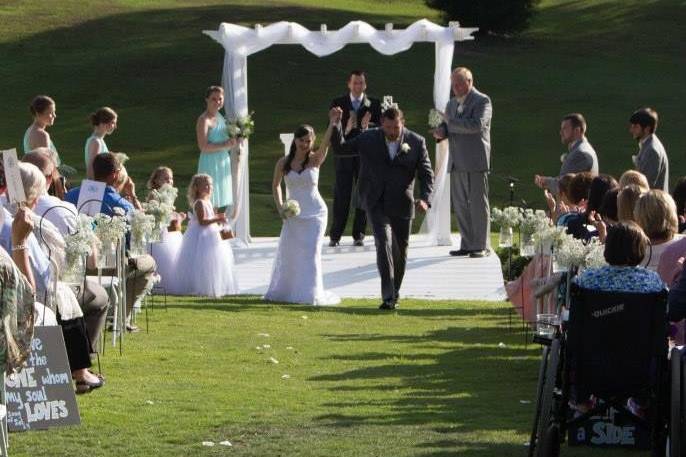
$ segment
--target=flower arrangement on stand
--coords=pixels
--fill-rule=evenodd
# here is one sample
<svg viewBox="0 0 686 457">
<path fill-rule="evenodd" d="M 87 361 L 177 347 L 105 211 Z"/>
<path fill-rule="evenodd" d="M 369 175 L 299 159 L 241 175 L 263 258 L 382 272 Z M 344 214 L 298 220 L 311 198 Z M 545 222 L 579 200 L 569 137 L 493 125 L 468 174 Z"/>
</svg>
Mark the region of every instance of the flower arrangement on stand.
<svg viewBox="0 0 686 457">
<path fill-rule="evenodd" d="M 520 255 L 529 257 L 534 255 L 536 251 L 536 239 L 539 234 L 551 227 L 552 223 L 543 210 L 535 210 L 527 208 L 522 212 L 520 226 Z"/>
<path fill-rule="evenodd" d="M 513 243 L 513 227 L 518 227 L 522 219 L 522 208 L 509 206 L 502 210 L 494 207 L 491 212 L 491 220 L 493 224 L 500 228 L 499 235 L 499 248 L 512 247 Z"/>
<path fill-rule="evenodd" d="M 94 246 L 99 248 L 100 242 L 95 234 L 93 226 L 93 218 L 84 214 L 79 214 L 76 231 L 65 236 L 65 260 L 66 266 L 63 272 L 62 279 L 68 283 L 75 283 L 79 284 L 83 282 L 86 272 L 86 257 L 92 254 Z"/>
<path fill-rule="evenodd" d="M 155 229 L 156 226 L 155 217 L 147 214 L 143 211 L 138 210 L 134 210 L 131 215 L 130 223 L 131 229 L 131 237 L 130 250 L 133 255 L 140 255 L 145 253 L 148 240 Z"/>
<path fill-rule="evenodd" d="M 98 213 L 94 218 L 95 226 L 94 231 L 101 244 L 97 261 L 97 265 L 98 269 L 109 268 L 116 266 L 117 252 L 117 247 L 124 236 L 129 229 L 129 225 L 125 217 L 116 215 L 111 217 L 102 213 Z"/>
</svg>

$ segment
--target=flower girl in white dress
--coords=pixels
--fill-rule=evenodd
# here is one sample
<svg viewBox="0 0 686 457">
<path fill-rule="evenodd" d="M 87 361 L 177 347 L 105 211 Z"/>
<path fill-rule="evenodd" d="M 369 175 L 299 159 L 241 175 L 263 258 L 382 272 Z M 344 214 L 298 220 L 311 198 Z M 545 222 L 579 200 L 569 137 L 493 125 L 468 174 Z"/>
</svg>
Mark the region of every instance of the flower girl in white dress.
<svg viewBox="0 0 686 457">
<path fill-rule="evenodd" d="M 162 227 L 160 234 L 160 240 L 155 242 L 150 243 L 150 253 L 155 260 L 157 265 L 157 271 L 160 276 L 160 285 L 166 292 L 171 293 L 176 289 L 177 282 L 176 273 L 179 255 L 183 236 L 181 230 L 181 223 L 187 216 L 183 213 L 174 213 L 169 227 Z M 148 180 L 147 187 L 150 190 L 159 190 L 163 185 L 174 186 L 173 172 L 169 167 L 161 166 L 155 169 Z"/>
<path fill-rule="evenodd" d="M 178 294 L 217 297 L 238 294 L 238 288 L 234 268 L 234 259 L 232 250 L 228 240 L 223 240 L 220 234 L 220 226 L 227 221 L 224 214 L 215 214 L 211 203 L 212 187 L 212 178 L 205 174 L 195 174 L 192 179 L 188 191 L 188 201 L 194 212 L 190 217 L 190 221 L 184 234 L 178 261 L 177 276 Z"/>
<path fill-rule="evenodd" d="M 302 125 L 294 132 L 294 139 L 287 157 L 280 159 L 276 164 L 273 181 L 273 192 L 275 203 L 280 215 L 284 219 L 270 283 L 268 290 L 264 297 L 268 301 L 310 304 L 319 306 L 339 304 L 340 300 L 335 294 L 325 291 L 323 285 L 321 258 L 322 243 L 327 221 L 327 207 L 318 190 L 319 168 L 325 160 L 331 137 L 336 110 L 341 108 L 333 108 L 330 113 L 330 123 L 319 150 L 314 150 L 315 133 L 310 125 Z M 282 202 L 281 180 L 285 180 L 290 200 L 297 201 L 297 205 Z M 292 211 L 293 206 L 299 207 L 299 211 Z"/>
</svg>

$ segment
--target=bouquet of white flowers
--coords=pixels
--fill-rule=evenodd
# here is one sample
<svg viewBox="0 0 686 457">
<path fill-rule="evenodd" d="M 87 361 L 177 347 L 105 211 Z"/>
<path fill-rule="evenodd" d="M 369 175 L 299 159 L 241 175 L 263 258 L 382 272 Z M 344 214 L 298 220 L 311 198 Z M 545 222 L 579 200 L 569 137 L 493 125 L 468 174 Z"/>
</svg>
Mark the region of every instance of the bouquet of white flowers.
<svg viewBox="0 0 686 457">
<path fill-rule="evenodd" d="M 246 116 L 238 117 L 234 120 L 230 121 L 227 125 L 227 134 L 232 138 L 248 138 L 254 131 L 255 125 L 252 116 L 255 112 L 252 112 Z"/>
<path fill-rule="evenodd" d="M 79 214 L 76 231 L 65 236 L 65 257 L 66 267 L 64 273 L 65 276 L 70 276 L 77 280 L 83 280 L 79 276 L 85 273 L 85 267 L 84 258 L 92 253 L 93 246 L 99 247 L 100 243 L 94 232 L 93 225 L 93 218 L 84 214 Z"/>
<path fill-rule="evenodd" d="M 535 210 L 527 208 L 523 211 L 521 219 L 520 228 L 522 234 L 538 234 L 551 226 L 552 222 L 543 210 Z"/>
<path fill-rule="evenodd" d="M 129 225 L 125 218 L 121 216 L 115 215 L 111 217 L 102 213 L 98 213 L 94 219 L 95 225 L 94 232 L 98 239 L 103 243 L 110 243 L 115 244 L 125 235 L 129 228 Z"/>
<path fill-rule="evenodd" d="M 298 216 L 300 213 L 300 207 L 299 203 L 295 200 L 290 199 L 283 203 L 282 208 L 282 214 L 287 218 Z"/>
<path fill-rule="evenodd" d="M 439 127 L 444 121 L 443 115 L 437 110 L 432 108 L 429 112 L 428 117 L 428 124 L 430 128 L 435 129 Z"/>
<path fill-rule="evenodd" d="M 137 253 L 141 253 L 145 251 L 145 244 L 147 240 L 152 234 L 155 227 L 155 217 L 147 214 L 143 211 L 138 210 L 134 210 L 130 216 L 131 234 L 132 237 L 131 242 L 131 250 Z"/>
<path fill-rule="evenodd" d="M 586 246 L 583 240 L 575 238 L 569 234 L 565 234 L 556 250 L 554 251 L 556 263 L 563 268 L 578 267 L 583 266 L 587 253 Z"/>
<path fill-rule="evenodd" d="M 522 219 L 522 210 L 518 207 L 511 207 L 507 207 L 503 210 L 494 207 L 491 212 L 491 221 L 497 226 L 503 228 L 510 228 L 515 227 L 519 225 Z"/>
<path fill-rule="evenodd" d="M 156 236 L 163 227 L 167 227 L 171 222 L 173 217 L 175 208 L 174 204 L 178 194 L 178 189 L 168 184 L 165 184 L 158 189 L 151 190 L 148 194 L 148 201 L 142 204 L 145 213 L 154 217 L 155 225 L 153 232 L 153 238 L 158 238 Z"/>
</svg>

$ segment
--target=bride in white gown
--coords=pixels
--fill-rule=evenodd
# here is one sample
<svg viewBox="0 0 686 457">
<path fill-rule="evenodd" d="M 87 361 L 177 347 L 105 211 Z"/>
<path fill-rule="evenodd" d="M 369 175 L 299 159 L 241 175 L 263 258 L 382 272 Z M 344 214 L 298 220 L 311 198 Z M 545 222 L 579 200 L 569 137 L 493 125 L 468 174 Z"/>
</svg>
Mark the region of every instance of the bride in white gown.
<svg viewBox="0 0 686 457">
<path fill-rule="evenodd" d="M 273 195 L 277 209 L 284 220 L 269 287 L 264 299 L 268 301 L 310 304 L 318 306 L 337 305 L 341 299 L 334 294 L 324 290 L 322 277 L 321 252 L 324 233 L 327 222 L 327 207 L 318 190 L 319 168 L 325 160 L 330 141 L 337 108 L 333 108 L 329 114 L 330 123 L 318 150 L 313 150 L 315 136 L 313 128 L 308 125 L 302 125 L 294 133 L 294 139 L 288 155 L 277 162 L 274 173 L 273 186 Z M 289 199 L 297 201 L 300 207 L 300 212 L 297 216 L 286 217 L 284 213 L 284 202 L 282 198 L 281 180 L 285 180 Z"/>
</svg>

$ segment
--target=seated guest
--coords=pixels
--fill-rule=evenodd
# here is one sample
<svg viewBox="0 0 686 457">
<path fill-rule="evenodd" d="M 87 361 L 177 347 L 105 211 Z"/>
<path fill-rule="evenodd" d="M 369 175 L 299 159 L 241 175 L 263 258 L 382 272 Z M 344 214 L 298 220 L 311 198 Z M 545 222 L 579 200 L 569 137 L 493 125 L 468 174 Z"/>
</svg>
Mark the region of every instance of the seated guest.
<svg viewBox="0 0 686 457">
<path fill-rule="evenodd" d="M 106 320 L 109 303 L 109 298 L 105 289 L 94 278 L 87 278 L 85 284 L 85 290 L 80 289 L 76 298 L 82 311 L 92 352 L 97 352 Z M 46 217 L 43 221 L 35 212 L 34 233 L 42 247 L 48 247 L 44 251 L 55 263 L 59 271 L 63 269 L 66 263 L 65 241 L 61 232 Z M 41 198 L 50 197 L 45 194 L 47 178 L 36 166 L 26 163 L 20 163 L 20 174 L 28 204 L 32 203 L 35 195 L 37 203 Z M 94 264 L 94 254 L 90 260 Z M 49 211 L 48 215 L 53 212 L 57 214 L 57 211 Z"/>
<path fill-rule="evenodd" d="M 605 244 L 604 257 L 609 265 L 601 267 L 585 269 L 574 278 L 575 283 L 584 288 L 609 292 L 622 292 L 645 293 L 659 292 L 665 288 L 665 284 L 656 273 L 639 265 L 644 260 L 649 247 L 649 240 L 638 225 L 632 222 L 621 222 L 609 228 Z"/>
<path fill-rule="evenodd" d="M 686 263 L 685 263 L 680 273 L 678 281 L 670 288 L 668 302 L 668 320 L 671 322 L 677 322 L 686 319 L 686 274 L 682 271 L 686 269 Z"/>
<path fill-rule="evenodd" d="M 64 286 L 61 282 L 57 281 L 57 288 L 55 292 L 55 307 L 58 312 L 58 320 L 63 334 L 72 376 L 76 383 L 76 393 L 85 393 L 103 385 L 103 380 L 90 371 L 91 364 L 90 355 L 91 349 L 84 321 L 82 312 L 72 291 Z M 16 244 L 12 231 L 14 219 L 7 209 L 2 208 L 3 218 L 3 223 L 0 229 L 0 245 L 7 253 L 19 250 L 26 251 L 31 272 L 34 289 L 39 300 L 44 300 L 48 305 L 52 300 L 52 287 L 53 281 L 49 258 L 42 250 L 34 233 L 29 234 L 24 244 Z M 19 168 L 26 197 L 26 209 L 20 208 L 16 213 L 22 217 L 34 219 L 33 211 L 28 210 L 35 206 L 35 202 L 39 194 L 44 192 L 45 180 L 41 172 L 33 165 L 26 163 L 20 163 Z M 39 183 L 36 187 L 26 186 L 24 177 L 29 172 Z M 36 222 L 32 220 L 31 227 L 36 231 Z M 6 189 L 2 188 L 0 193 L 4 193 Z"/>
<path fill-rule="evenodd" d="M 535 175 L 535 184 L 541 188 L 550 190 L 554 194 L 558 194 L 558 187 L 559 177 L 569 173 L 589 172 L 594 176 L 599 173 L 598 160 L 595 150 L 588 141 L 585 135 L 587 129 L 587 125 L 583 116 L 578 113 L 567 114 L 561 121 L 560 136 L 562 144 L 566 145 L 569 152 L 563 155 L 562 165 L 558 177 L 552 177 Z"/>
<path fill-rule="evenodd" d="M 128 216 L 136 209 L 141 210 L 142 206 L 135 193 L 135 185 L 131 179 L 127 180 L 122 189 L 122 193 L 117 192 L 114 186 L 118 181 L 121 168 L 119 161 L 114 154 L 107 152 L 95 155 L 92 165 L 94 180 L 107 183 L 100 212 L 110 216 L 114 215 L 114 211 L 117 207 Z M 156 267 L 154 259 L 147 254 L 135 257 L 129 257 L 126 285 L 127 296 L 126 301 L 126 308 L 127 320 L 130 319 L 130 314 L 136 301 L 143 298 L 147 290 L 151 289 L 154 279 Z M 79 197 L 80 187 L 76 187 L 67 193 L 66 200 L 76 204 Z M 139 328 L 127 322 L 127 330 L 136 332 Z"/>
<path fill-rule="evenodd" d="M 50 195 L 46 192 L 38 197 L 34 211 L 38 216 L 43 217 L 52 223 L 59 231 L 64 236 L 74 233 L 77 227 L 77 211 L 75 206 L 56 197 Z M 35 165 L 45 177 L 47 189 L 51 187 L 55 169 L 55 165 L 51 158 L 39 149 L 25 154 L 20 161 Z"/>
<path fill-rule="evenodd" d="M 648 181 L 645 175 L 638 171 L 634 170 L 626 170 L 621 176 L 619 182 L 619 187 L 623 188 L 629 185 L 636 185 L 640 187 L 643 192 L 649 191 L 650 187 Z"/>
<path fill-rule="evenodd" d="M 676 206 L 677 210 L 677 216 L 679 219 L 679 233 L 683 233 L 686 228 L 686 177 L 680 177 L 677 181 L 673 190 L 672 196 L 675 201 Z"/>
<path fill-rule="evenodd" d="M 562 176 L 558 179 L 558 192 L 556 196 L 546 189 L 544 191 L 545 196 L 551 219 L 555 224 L 560 216 L 569 212 L 569 208 L 572 204 L 569 197 L 569 187 L 573 178 L 574 178 L 575 174 L 569 173 Z"/>
<path fill-rule="evenodd" d="M 594 225 L 598 233 L 599 242 L 604 243 L 607 235 L 607 227 L 616 224 L 618 221 L 617 197 L 620 189 L 616 187 L 609 190 L 604 195 L 598 211 L 594 211 L 589 214 L 589 222 Z"/>
<path fill-rule="evenodd" d="M 614 177 L 606 174 L 601 174 L 595 177 L 594 177 L 591 183 L 586 210 L 587 214 L 594 212 L 599 212 L 603 199 L 606 193 L 611 190 L 618 187 L 618 183 Z"/>
<path fill-rule="evenodd" d="M 634 214 L 636 203 L 644 191 L 637 185 L 631 184 L 621 188 L 617 196 L 617 211 L 618 221 L 623 222 L 636 221 Z"/>
<path fill-rule="evenodd" d="M 588 172 L 583 172 L 575 175 L 570 184 L 569 191 L 569 197 L 571 205 L 568 213 L 561 215 L 558 219 L 557 226 L 567 226 L 567 232 L 576 238 L 585 239 L 591 239 L 591 234 L 586 227 L 586 207 L 593 178 L 592 174 Z"/>
<path fill-rule="evenodd" d="M 641 196 L 635 206 L 634 215 L 639 225 L 650 240 L 650 249 L 642 265 L 656 272 L 662 253 L 671 245 L 683 237 L 677 233 L 678 227 L 678 221 L 676 215 L 676 206 L 671 196 L 662 190 L 652 189 Z"/>
</svg>

